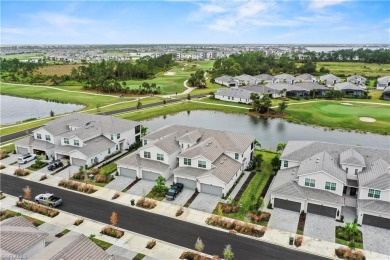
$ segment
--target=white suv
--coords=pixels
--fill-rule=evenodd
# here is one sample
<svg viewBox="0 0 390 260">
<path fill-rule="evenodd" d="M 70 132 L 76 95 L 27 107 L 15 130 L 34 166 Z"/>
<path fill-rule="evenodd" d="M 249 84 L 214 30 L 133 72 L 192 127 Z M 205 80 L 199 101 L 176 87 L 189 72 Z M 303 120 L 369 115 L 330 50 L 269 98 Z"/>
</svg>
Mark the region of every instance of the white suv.
<svg viewBox="0 0 390 260">
<path fill-rule="evenodd" d="M 18 159 L 18 163 L 20 164 L 24 164 L 33 160 L 37 158 L 37 155 L 33 154 L 27 154 L 20 156 Z"/>
</svg>

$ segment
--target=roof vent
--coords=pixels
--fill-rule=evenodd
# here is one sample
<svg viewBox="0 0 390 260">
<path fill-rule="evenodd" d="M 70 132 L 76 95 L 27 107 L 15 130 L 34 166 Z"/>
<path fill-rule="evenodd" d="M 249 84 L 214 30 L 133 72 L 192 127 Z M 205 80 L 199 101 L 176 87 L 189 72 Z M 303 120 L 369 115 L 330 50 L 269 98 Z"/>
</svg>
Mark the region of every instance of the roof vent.
<svg viewBox="0 0 390 260">
<path fill-rule="evenodd" d="M 222 160 L 221 162 L 220 160 L 220 164 L 223 164 L 224 161 Z"/>
<path fill-rule="evenodd" d="M 223 160 L 226 160 L 228 158 L 224 157 Z"/>
</svg>

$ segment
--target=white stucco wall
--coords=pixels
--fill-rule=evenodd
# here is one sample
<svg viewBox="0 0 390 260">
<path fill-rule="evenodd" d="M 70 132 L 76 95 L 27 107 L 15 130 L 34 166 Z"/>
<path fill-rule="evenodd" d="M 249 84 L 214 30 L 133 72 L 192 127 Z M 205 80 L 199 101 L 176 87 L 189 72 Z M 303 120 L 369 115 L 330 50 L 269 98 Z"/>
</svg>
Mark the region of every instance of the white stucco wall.
<svg viewBox="0 0 390 260">
<path fill-rule="evenodd" d="M 81 147 L 85 146 L 84 145 L 84 142 L 79 138 L 75 136 L 67 138 L 69 139 L 69 144 L 65 144 L 64 142 L 65 138 L 61 138 L 60 145 L 65 146 Z M 79 141 L 79 145 L 78 146 L 74 145 L 74 141 L 77 140 Z"/>
<path fill-rule="evenodd" d="M 229 100 L 228 96 L 218 95 L 220 94 L 215 94 L 215 98 L 220 100 L 225 101 L 239 103 L 239 102 L 241 103 L 250 104 L 252 102 L 249 98 L 247 99 L 234 97 L 230 97 L 230 98 Z"/>
<path fill-rule="evenodd" d="M 154 146 L 149 146 L 151 147 L 141 147 L 139 150 L 139 154 L 141 158 L 149 159 L 155 161 L 161 162 L 162 163 L 169 164 L 172 159 L 172 158 L 169 157 L 169 155 L 160 149 Z M 164 160 L 160 161 L 161 160 L 157 160 L 157 154 L 163 154 L 164 156 Z M 144 151 L 150 152 L 151 158 L 145 158 L 144 155 Z M 172 155 L 171 156 L 176 158 L 176 156 Z"/>
<path fill-rule="evenodd" d="M 390 190 L 381 190 L 381 194 L 379 199 L 374 198 L 370 197 L 368 197 L 368 192 L 370 188 L 363 187 L 359 187 L 359 190 L 358 199 L 365 199 L 376 200 L 380 200 L 388 202 L 390 202 Z M 376 190 L 380 190 L 378 189 L 373 189 Z"/>
<path fill-rule="evenodd" d="M 346 171 L 348 175 L 346 176 L 350 179 L 354 179 L 355 181 L 357 178 L 357 174 L 356 176 L 355 171 L 356 169 L 359 174 L 363 169 L 363 167 L 351 165 L 343 164 L 342 163 L 341 168 L 345 171 Z"/>
<path fill-rule="evenodd" d="M 316 173 L 308 174 L 301 176 L 299 176 L 298 184 L 301 186 L 308 187 L 306 186 L 305 185 L 305 179 L 307 178 L 314 179 L 315 181 L 315 187 L 309 187 L 307 188 L 312 188 L 319 189 L 334 193 L 342 197 L 344 184 L 337 179 L 323 172 L 318 172 Z M 330 190 L 326 190 L 325 187 L 326 182 L 331 182 L 336 183 L 336 190 L 334 191 Z"/>
<path fill-rule="evenodd" d="M 47 131 L 41 128 L 42 129 L 38 129 L 33 132 L 33 134 L 35 139 L 45 141 L 53 144 L 57 144 L 55 142 L 56 140 L 55 140 L 53 135 Z M 50 137 L 50 141 L 46 141 L 46 135 L 49 135 Z M 41 139 L 38 139 L 37 136 L 39 134 L 41 134 Z M 57 139 L 58 143 L 59 141 L 59 139 Z"/>
</svg>

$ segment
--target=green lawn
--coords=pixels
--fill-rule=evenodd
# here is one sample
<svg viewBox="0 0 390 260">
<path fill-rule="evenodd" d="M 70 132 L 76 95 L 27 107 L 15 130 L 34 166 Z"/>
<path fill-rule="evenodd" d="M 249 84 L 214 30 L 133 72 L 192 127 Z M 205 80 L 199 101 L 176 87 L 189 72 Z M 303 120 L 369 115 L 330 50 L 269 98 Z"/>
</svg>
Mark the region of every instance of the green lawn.
<svg viewBox="0 0 390 260">
<path fill-rule="evenodd" d="M 4 55 L 0 55 L 0 58 L 10 59 L 14 59 L 15 58 L 21 60 L 25 60 L 37 58 L 43 58 L 44 54 L 45 53 L 24 53 L 22 54 Z"/>
<path fill-rule="evenodd" d="M 331 73 L 338 75 L 343 74 L 346 76 L 348 76 L 356 74 L 368 77 L 372 77 L 385 76 L 390 75 L 390 64 L 374 64 L 370 63 L 352 62 L 317 62 L 317 70 L 319 71 L 320 68 L 323 67 L 330 70 Z"/>
<path fill-rule="evenodd" d="M 286 109 L 286 111 L 293 122 L 301 122 L 314 125 L 318 125 L 335 129 L 339 128 L 341 129 L 356 130 L 368 132 L 372 132 L 382 134 L 390 134 L 390 114 L 389 112 L 390 108 L 386 106 L 367 104 L 361 104 L 349 103 L 352 105 L 343 105 L 342 102 L 334 102 L 320 101 L 318 102 L 298 105 L 290 106 Z M 371 117 L 377 120 L 373 123 L 363 122 L 359 120 L 359 117 Z M 349 101 L 343 101 L 347 103 Z"/>
<path fill-rule="evenodd" d="M 112 162 L 100 168 L 100 173 L 104 175 L 107 175 L 112 173 L 117 170 L 117 164 L 114 162 Z"/>
<path fill-rule="evenodd" d="M 197 110 L 213 110 L 225 112 L 229 113 L 246 113 L 247 111 L 241 108 L 228 107 L 224 107 L 216 105 L 209 104 L 205 104 L 193 102 L 181 102 L 179 103 L 166 105 L 138 111 L 125 113 L 118 115 L 120 118 L 138 121 L 144 120 L 165 115 L 172 114 L 184 111 Z"/>
<path fill-rule="evenodd" d="M 92 239 L 90 236 L 90 238 L 93 242 L 104 250 L 107 250 L 110 246 L 111 248 L 112 244 L 108 242 L 103 241 L 93 237 Z"/>
<path fill-rule="evenodd" d="M 238 203 L 244 205 L 248 205 L 251 201 L 251 194 L 254 192 L 256 199 L 259 198 L 262 192 L 264 187 L 271 175 L 273 171 L 272 172 L 271 160 L 278 154 L 273 152 L 261 150 L 255 150 L 255 155 L 262 154 L 263 160 L 261 166 L 261 170 L 256 172 L 255 176 L 252 179 L 244 193 L 242 195 Z M 240 212 L 228 214 L 223 214 L 227 217 L 245 221 L 246 220 L 245 216 L 246 212 L 238 211 Z"/>
<path fill-rule="evenodd" d="M 348 246 L 349 243 L 347 243 L 349 242 L 342 239 L 336 238 L 336 243 L 339 244 L 343 245 Z M 356 248 L 361 249 L 363 249 L 363 244 L 361 243 L 355 242 Z"/>
</svg>

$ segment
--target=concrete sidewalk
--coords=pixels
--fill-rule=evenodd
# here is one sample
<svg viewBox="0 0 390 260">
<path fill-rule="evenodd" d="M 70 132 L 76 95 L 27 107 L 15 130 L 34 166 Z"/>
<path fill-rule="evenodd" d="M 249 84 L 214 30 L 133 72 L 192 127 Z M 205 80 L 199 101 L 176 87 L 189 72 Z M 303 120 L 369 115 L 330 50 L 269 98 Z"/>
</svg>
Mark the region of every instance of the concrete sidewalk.
<svg viewBox="0 0 390 260">
<path fill-rule="evenodd" d="M 248 237 L 252 239 L 258 240 L 274 244 L 296 250 L 318 255 L 329 258 L 336 258 L 334 250 L 342 245 L 331 242 L 305 237 L 301 247 L 297 248 L 294 246 L 288 246 L 289 237 L 296 235 L 291 233 L 269 228 L 268 228 L 263 238 Z M 180 206 L 168 203 L 157 201 L 157 206 L 153 209 L 150 210 L 136 207 L 139 210 L 143 210 L 152 213 L 178 219 L 203 226 L 213 229 L 222 230 L 222 229 L 210 226 L 205 223 L 206 219 L 213 215 L 212 214 L 188 208 L 184 208 L 184 212 L 181 216 L 177 217 L 175 215 Z M 136 202 L 141 197 L 136 195 L 120 192 L 120 197 L 114 200 L 110 199 L 118 191 L 96 186 L 97 192 L 90 194 L 80 193 L 83 195 L 97 198 L 126 206 L 131 206 L 130 202 L 133 198 Z M 33 173 L 26 177 L 20 177 L 33 181 L 39 182 L 53 187 L 65 189 L 58 186 L 58 182 L 63 178 L 49 175 L 47 180 L 41 181 L 37 180 L 41 174 L 37 173 Z M 365 250 L 366 259 L 390 259 L 390 256 L 385 255 Z M 49 219 L 50 223 L 54 222 L 58 225 L 69 222 L 62 222 L 63 216 L 70 213 L 63 212 L 58 216 L 53 219 Z M 14 170 L 18 167 L 12 166 L 7 166 L 6 168 L 0 171 L 0 173 L 13 175 Z M 134 236 L 128 238 L 135 241 L 141 239 L 142 243 L 146 242 L 140 238 L 135 239 Z M 91 232 L 87 229 L 83 229 L 81 233 L 88 232 L 88 237 Z M 72 220 L 70 224 L 66 224 L 66 228 L 72 227 L 73 224 Z M 109 242 L 111 238 L 109 237 L 105 239 Z M 34 217 L 36 217 L 37 213 L 33 213 Z M 66 189 L 68 191 L 77 192 L 72 190 Z M 159 255 L 161 260 L 162 251 Z M 103 224 L 100 224 L 99 228 L 101 228 Z M 94 231 L 99 230 L 95 227 Z M 226 229 L 222 231 L 228 232 Z M 144 237 L 144 236 L 136 234 L 139 236 Z M 2 202 L 3 205 L 4 198 Z M 113 241 L 116 243 L 121 243 Z"/>
</svg>

